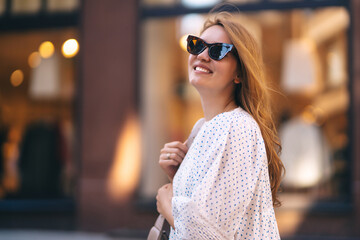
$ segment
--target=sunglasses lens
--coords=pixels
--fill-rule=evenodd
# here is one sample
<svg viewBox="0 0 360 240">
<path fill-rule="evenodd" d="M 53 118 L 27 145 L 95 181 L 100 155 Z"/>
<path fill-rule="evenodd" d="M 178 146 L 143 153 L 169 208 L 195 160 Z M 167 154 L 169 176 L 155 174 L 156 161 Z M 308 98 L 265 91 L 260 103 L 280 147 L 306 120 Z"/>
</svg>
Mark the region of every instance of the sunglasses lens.
<svg viewBox="0 0 360 240">
<path fill-rule="evenodd" d="M 204 51 L 206 47 L 209 47 L 208 53 L 210 57 L 211 58 L 215 60 L 219 60 L 223 59 L 226 55 L 226 54 L 232 50 L 233 45 L 229 44 L 219 43 L 209 44 L 205 43 L 202 39 L 199 38 L 194 36 L 188 36 L 187 41 L 187 50 L 190 54 L 197 55 Z"/>
<path fill-rule="evenodd" d="M 205 48 L 206 47 L 203 41 L 200 39 L 194 37 L 190 37 L 188 38 L 187 51 L 190 53 L 196 55 L 200 54 Z"/>
<path fill-rule="evenodd" d="M 231 50 L 231 47 L 227 46 L 223 44 L 219 44 L 217 45 L 213 45 L 209 50 L 209 54 L 212 59 L 216 60 L 220 60 L 225 57 L 227 53 Z"/>
</svg>

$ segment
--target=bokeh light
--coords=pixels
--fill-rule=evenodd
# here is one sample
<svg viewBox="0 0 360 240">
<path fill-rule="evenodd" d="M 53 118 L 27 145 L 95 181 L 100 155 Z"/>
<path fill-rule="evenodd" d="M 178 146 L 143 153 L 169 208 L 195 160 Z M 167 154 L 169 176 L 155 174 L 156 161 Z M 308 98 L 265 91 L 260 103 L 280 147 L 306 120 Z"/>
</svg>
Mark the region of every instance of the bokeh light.
<svg viewBox="0 0 360 240">
<path fill-rule="evenodd" d="M 28 63 L 31 68 L 35 68 L 39 66 L 41 62 L 41 57 L 39 52 L 35 51 L 36 52 L 31 53 L 28 58 Z"/>
<path fill-rule="evenodd" d="M 182 2 L 186 7 L 193 8 L 200 8 L 209 7 L 213 6 L 219 2 L 221 1 L 217 0 L 196 0 L 198 1 L 190 0 L 182 0 Z"/>
<path fill-rule="evenodd" d="M 39 52 L 42 58 L 50 58 L 54 53 L 54 47 L 53 43 L 49 41 L 46 41 L 42 43 L 41 44 L 39 48 Z"/>
<path fill-rule="evenodd" d="M 62 52 L 63 56 L 67 58 L 71 58 L 75 56 L 78 53 L 79 49 L 79 45 L 76 39 L 67 39 L 62 46 Z"/>
<path fill-rule="evenodd" d="M 188 35 L 187 34 L 183 36 L 182 36 L 179 41 L 180 47 L 185 51 L 187 51 L 187 39 Z"/>
<path fill-rule="evenodd" d="M 12 85 L 12 86 L 16 87 L 20 85 L 21 85 L 21 82 L 22 84 L 24 78 L 24 74 L 23 74 L 22 70 L 18 69 L 16 70 L 12 73 L 10 77 L 10 81 Z"/>
</svg>

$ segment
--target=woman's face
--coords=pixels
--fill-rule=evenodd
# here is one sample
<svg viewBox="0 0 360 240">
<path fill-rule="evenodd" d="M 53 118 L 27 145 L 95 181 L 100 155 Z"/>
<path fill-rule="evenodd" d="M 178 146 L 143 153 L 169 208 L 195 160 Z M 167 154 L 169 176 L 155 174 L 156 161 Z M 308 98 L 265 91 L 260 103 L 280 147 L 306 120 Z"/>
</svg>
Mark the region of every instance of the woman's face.
<svg viewBox="0 0 360 240">
<path fill-rule="evenodd" d="M 237 74 L 237 63 L 236 59 L 232 53 L 228 53 L 224 58 L 218 61 L 211 59 L 208 54 L 208 47 L 203 52 L 198 55 L 194 55 L 190 54 L 189 57 L 188 64 L 189 80 L 192 85 L 196 87 L 200 94 L 204 91 L 215 95 L 212 96 L 221 95 L 230 96 L 233 92 L 234 86 L 233 82 Z M 207 43 L 225 43 L 232 44 L 232 43 L 222 26 L 214 25 L 205 30 L 200 37 Z"/>
</svg>

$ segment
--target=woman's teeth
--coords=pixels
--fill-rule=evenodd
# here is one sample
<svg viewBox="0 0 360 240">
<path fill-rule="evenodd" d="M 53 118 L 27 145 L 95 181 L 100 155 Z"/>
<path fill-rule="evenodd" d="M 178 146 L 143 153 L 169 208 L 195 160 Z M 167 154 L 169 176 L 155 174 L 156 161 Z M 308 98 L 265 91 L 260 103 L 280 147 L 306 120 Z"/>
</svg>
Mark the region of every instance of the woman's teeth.
<svg viewBox="0 0 360 240">
<path fill-rule="evenodd" d="M 195 69 L 196 71 L 200 71 L 206 73 L 210 73 L 210 71 L 204 68 L 200 67 L 196 67 Z"/>
</svg>

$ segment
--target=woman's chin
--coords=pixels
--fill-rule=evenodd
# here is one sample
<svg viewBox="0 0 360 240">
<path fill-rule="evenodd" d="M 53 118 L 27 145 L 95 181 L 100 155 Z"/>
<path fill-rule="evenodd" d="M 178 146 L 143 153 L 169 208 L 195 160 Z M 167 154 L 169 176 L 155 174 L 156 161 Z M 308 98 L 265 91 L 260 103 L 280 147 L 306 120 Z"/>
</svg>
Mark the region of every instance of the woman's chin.
<svg viewBox="0 0 360 240">
<path fill-rule="evenodd" d="M 208 86 L 210 85 L 200 81 L 193 81 L 189 83 L 191 83 L 191 84 L 200 94 L 205 93 L 211 91 L 211 86 Z"/>
<path fill-rule="evenodd" d="M 190 79 L 190 84 L 194 86 L 195 87 L 200 87 L 202 88 L 207 86 L 208 84 L 209 86 L 209 79 L 199 78 L 194 78 Z"/>
</svg>

